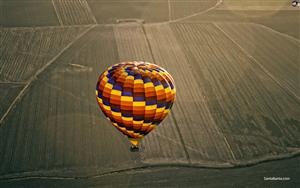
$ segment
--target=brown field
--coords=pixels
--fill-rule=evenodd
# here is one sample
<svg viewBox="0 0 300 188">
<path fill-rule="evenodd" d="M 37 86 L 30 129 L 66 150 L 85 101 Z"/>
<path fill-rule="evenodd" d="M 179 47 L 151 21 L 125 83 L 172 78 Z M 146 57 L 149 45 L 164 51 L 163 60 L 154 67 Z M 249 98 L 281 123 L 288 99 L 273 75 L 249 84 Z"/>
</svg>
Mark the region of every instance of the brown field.
<svg viewBox="0 0 300 188">
<path fill-rule="evenodd" d="M 57 14 L 58 19 L 60 24 L 63 25 L 76 25 L 93 24 L 97 23 L 97 22 L 91 11 L 91 10 L 86 0 L 71 1 L 69 0 L 53 0 L 53 5 Z"/>
<path fill-rule="evenodd" d="M 59 24 L 55 11 L 51 2 L 51 0 L 0 0 L 0 27 L 5 27 L 40 26 L 53 26 Z"/>
<path fill-rule="evenodd" d="M 42 67 L 53 57 L 55 56 L 69 43 L 81 32 L 86 28 L 84 27 L 76 27 L 49 28 L 45 28 L 24 28 L 10 29 L 6 28 L 1 30 L 0 40 L 1 44 L 0 53 L 1 54 L 0 59 L 1 62 L 0 67 L 0 81 L 25 81 L 27 80 Z"/>
</svg>

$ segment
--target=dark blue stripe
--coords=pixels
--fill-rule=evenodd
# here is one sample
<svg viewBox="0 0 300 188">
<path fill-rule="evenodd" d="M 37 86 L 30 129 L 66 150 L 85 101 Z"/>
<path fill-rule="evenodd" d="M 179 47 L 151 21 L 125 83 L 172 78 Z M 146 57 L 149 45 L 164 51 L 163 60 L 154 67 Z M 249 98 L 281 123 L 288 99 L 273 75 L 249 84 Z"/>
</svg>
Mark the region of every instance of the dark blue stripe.
<svg viewBox="0 0 300 188">
<path fill-rule="evenodd" d="M 109 101 L 102 99 L 104 100 L 102 100 L 104 105 L 109 106 L 110 105 Z"/>
<path fill-rule="evenodd" d="M 157 104 L 157 108 L 160 108 L 165 107 L 166 103 L 165 105 L 165 102 Z"/>
<path fill-rule="evenodd" d="M 144 119 L 144 123 L 151 123 L 153 121 L 150 119 Z"/>
<path fill-rule="evenodd" d="M 109 79 L 108 82 L 109 83 L 113 85 L 115 84 L 115 80 L 113 79 Z"/>
<path fill-rule="evenodd" d="M 157 103 L 157 101 L 155 100 L 151 100 L 153 101 L 146 101 L 146 105 L 153 105 Z"/>
<path fill-rule="evenodd" d="M 105 76 L 109 79 L 111 79 L 113 74 L 111 73 L 110 73 Z"/>
<path fill-rule="evenodd" d="M 172 82 L 169 82 L 171 89 L 174 89 L 174 86 Z"/>
<path fill-rule="evenodd" d="M 133 120 L 138 121 L 144 120 L 144 118 L 142 117 L 135 116 L 134 115 Z"/>
<path fill-rule="evenodd" d="M 158 80 L 157 79 L 154 83 L 154 87 L 155 86 L 161 85 L 161 82 Z"/>
<path fill-rule="evenodd" d="M 144 83 L 152 82 L 150 78 L 148 77 L 144 77 L 146 78 L 143 78 Z"/>
<path fill-rule="evenodd" d="M 111 107 L 111 110 L 115 112 L 121 112 L 121 109 L 118 107 Z"/>
<path fill-rule="evenodd" d="M 126 91 L 122 91 L 122 96 L 132 96 L 133 95 L 132 92 Z"/>
<path fill-rule="evenodd" d="M 134 76 L 134 78 L 135 80 L 140 79 L 142 79 L 142 75 L 138 74 Z"/>
<path fill-rule="evenodd" d="M 164 87 L 164 88 L 168 88 L 169 86 L 169 84 L 165 81 L 163 82 L 162 83 Z"/>
<path fill-rule="evenodd" d="M 154 120 L 152 123 L 156 125 L 158 125 L 163 121 L 159 119 L 158 120 Z"/>
<path fill-rule="evenodd" d="M 166 105 L 165 109 L 166 107 L 166 109 L 170 109 L 172 103 L 171 102 L 167 102 Z"/>
<path fill-rule="evenodd" d="M 113 88 L 115 90 L 122 91 L 123 89 L 124 88 L 120 85 L 114 85 Z"/>
<path fill-rule="evenodd" d="M 132 114 L 133 113 L 122 113 L 122 116 L 125 117 L 133 117 Z"/>
<path fill-rule="evenodd" d="M 101 94 L 103 93 L 98 91 L 98 97 L 102 99 L 103 95 Z"/>
<path fill-rule="evenodd" d="M 133 99 L 135 101 L 144 101 L 145 99 L 145 97 L 141 96 L 134 96 Z"/>
</svg>

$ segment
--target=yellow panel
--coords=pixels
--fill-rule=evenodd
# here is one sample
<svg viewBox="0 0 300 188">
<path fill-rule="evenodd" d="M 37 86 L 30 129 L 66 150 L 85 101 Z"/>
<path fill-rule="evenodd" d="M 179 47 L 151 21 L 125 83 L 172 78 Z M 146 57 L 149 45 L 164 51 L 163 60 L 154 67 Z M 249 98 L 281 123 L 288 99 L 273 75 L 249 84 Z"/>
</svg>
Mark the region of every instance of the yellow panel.
<svg viewBox="0 0 300 188">
<path fill-rule="evenodd" d="M 107 83 L 108 79 L 105 75 L 102 80 L 103 81 L 106 83 Z"/>
<path fill-rule="evenodd" d="M 157 114 L 159 112 L 163 112 L 165 109 L 165 107 L 161 107 L 163 108 L 157 108 L 156 110 Z"/>
<path fill-rule="evenodd" d="M 170 87 L 166 87 L 168 88 L 165 88 L 165 92 L 167 93 L 172 91 L 171 90 Z"/>
<path fill-rule="evenodd" d="M 127 121 L 133 121 L 133 117 L 123 117 L 122 115 L 122 120 Z"/>
<path fill-rule="evenodd" d="M 155 86 L 155 90 L 158 91 L 164 89 L 162 85 L 157 85 L 159 86 Z"/>
<path fill-rule="evenodd" d="M 113 95 L 121 96 L 121 91 L 117 90 L 114 90 L 114 88 L 111 92 L 112 96 Z"/>
<path fill-rule="evenodd" d="M 131 96 L 121 96 L 121 101 L 132 102 L 133 101 L 133 97 Z"/>
<path fill-rule="evenodd" d="M 151 82 L 146 83 L 144 84 L 144 88 L 154 87 L 153 83 Z"/>
<path fill-rule="evenodd" d="M 143 80 L 139 79 L 135 80 L 134 79 L 134 84 L 143 84 L 144 83 Z"/>
<path fill-rule="evenodd" d="M 148 105 L 150 106 L 146 106 L 145 110 L 153 110 L 157 108 L 157 105 Z"/>
<path fill-rule="evenodd" d="M 141 135 L 138 133 L 133 133 L 134 136 L 140 138 Z"/>
<path fill-rule="evenodd" d="M 127 131 L 126 128 L 122 127 L 119 126 L 120 129 L 124 131 Z"/>
<path fill-rule="evenodd" d="M 147 131 L 147 128 L 152 124 L 150 123 L 145 123 L 141 126 L 144 128 L 146 128 Z"/>
<path fill-rule="evenodd" d="M 133 120 L 133 124 L 138 125 L 143 124 L 143 120 L 141 121 L 137 121 Z"/>
<path fill-rule="evenodd" d="M 105 89 L 106 88 L 112 89 L 113 87 L 113 85 L 109 83 L 106 83 L 105 85 Z"/>
<path fill-rule="evenodd" d="M 121 113 L 120 112 L 116 112 L 112 111 L 112 115 L 115 116 L 117 116 L 121 117 Z"/>
<path fill-rule="evenodd" d="M 133 138 L 129 138 L 129 140 L 132 144 L 136 146 L 137 144 L 138 146 L 139 141 Z"/>
<path fill-rule="evenodd" d="M 137 107 L 138 106 L 145 106 L 146 104 L 146 102 L 144 101 L 134 101 L 133 104 L 133 106 Z"/>
<path fill-rule="evenodd" d="M 175 94 L 176 90 L 174 87 L 171 91 L 172 94 Z"/>
<path fill-rule="evenodd" d="M 107 106 L 103 104 L 103 108 L 106 110 L 111 110 L 110 106 Z"/>
<path fill-rule="evenodd" d="M 134 80 L 134 77 L 130 75 L 131 76 L 126 77 L 126 79 Z"/>
<path fill-rule="evenodd" d="M 99 103 L 103 103 L 103 100 L 101 98 L 97 97 L 97 99 Z"/>
<path fill-rule="evenodd" d="M 153 123 L 143 123 L 143 126 L 149 126 Z"/>
</svg>

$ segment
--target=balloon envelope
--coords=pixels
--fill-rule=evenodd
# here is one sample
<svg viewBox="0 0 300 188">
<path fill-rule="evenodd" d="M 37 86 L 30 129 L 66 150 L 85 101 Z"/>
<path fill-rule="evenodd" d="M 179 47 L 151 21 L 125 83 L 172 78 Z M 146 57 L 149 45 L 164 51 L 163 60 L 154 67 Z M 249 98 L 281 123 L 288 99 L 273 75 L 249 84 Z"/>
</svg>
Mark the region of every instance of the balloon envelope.
<svg viewBox="0 0 300 188">
<path fill-rule="evenodd" d="M 99 77 L 96 88 L 96 93 L 98 104 L 105 115 L 120 132 L 127 136 L 133 145 L 137 145 L 140 139 L 146 135 L 151 131 L 165 118 L 172 106 L 175 98 L 175 88 L 174 81 L 170 74 L 164 69 L 157 65 L 146 62 L 135 61 L 133 62 L 125 62 L 111 66 L 104 72 Z"/>
</svg>

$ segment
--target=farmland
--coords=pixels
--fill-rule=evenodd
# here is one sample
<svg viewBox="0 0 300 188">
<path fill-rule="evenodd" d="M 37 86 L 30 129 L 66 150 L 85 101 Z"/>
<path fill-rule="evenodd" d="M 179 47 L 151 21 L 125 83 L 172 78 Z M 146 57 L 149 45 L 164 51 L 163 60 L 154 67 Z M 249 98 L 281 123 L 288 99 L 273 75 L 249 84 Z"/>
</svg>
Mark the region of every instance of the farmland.
<svg viewBox="0 0 300 188">
<path fill-rule="evenodd" d="M 204 185 L 208 188 L 221 187 L 231 187 L 233 184 L 238 187 L 250 187 L 254 185 L 258 187 L 266 187 L 271 185 L 273 187 L 283 187 L 282 185 L 289 187 L 297 187 L 299 180 L 297 176 L 299 173 L 299 168 L 294 164 L 299 163 L 299 157 L 287 160 L 269 162 L 246 168 L 224 169 L 221 170 L 217 169 L 194 169 L 182 167 L 180 168 L 172 167 L 158 168 L 142 169 L 133 171 L 115 173 L 114 175 L 105 174 L 101 176 L 92 176 L 87 178 L 77 179 L 69 179 L 65 178 L 57 179 L 39 179 L 41 178 L 24 179 L 16 181 L 8 181 L 3 183 L 3 186 L 13 188 L 22 186 L 29 187 L 43 187 L 46 185 L 50 187 L 104 187 L 102 186 L 109 187 L 115 186 L 120 187 L 141 187 L 146 184 L 150 187 L 166 187 L 170 186 L 175 187 L 177 186 L 182 187 L 197 187 L 200 185 Z M 281 184 L 277 182 L 264 181 L 262 177 L 266 177 L 270 174 L 279 177 L 283 177 L 287 176 L 296 181 L 286 181 Z M 244 175 L 247 177 L 247 181 L 245 181 Z M 157 179 L 161 179 L 161 181 L 157 181 Z M 217 178 L 221 181 L 216 181 Z"/>
<path fill-rule="evenodd" d="M 124 1 L 114 0 L 110 1 L 104 0 L 87 0 L 99 24 L 100 23 L 114 23 L 118 19 L 125 19 L 136 18 L 145 20 L 147 22 L 158 22 L 174 20 L 205 10 L 210 7 L 214 6 L 218 0 L 188 0 L 184 1 L 168 0 L 155 0 L 133 1 Z"/>
<path fill-rule="evenodd" d="M 55 11 L 51 2 L 51 0 L 41 0 L 37 1 L 31 0 L 0 0 L 0 27 L 9 27 L 42 26 L 53 26 L 59 24 Z"/>
<path fill-rule="evenodd" d="M 16 97 L 23 87 L 23 84 L 15 84 L 5 83 L 1 83 L 0 88 L 1 93 L 0 100 L 0 112 L 1 118 L 4 115 L 9 106 Z"/>
<path fill-rule="evenodd" d="M 288 5 L 289 1 L 274 0 L 262 1 L 244 0 L 246 1 L 236 0 L 225 0 L 221 5 L 215 8 L 215 9 L 204 14 L 200 14 L 192 17 L 187 20 L 184 20 L 184 22 L 189 22 L 193 23 L 198 22 L 216 22 L 247 23 L 255 23 L 263 25 L 275 30 L 293 37 L 299 39 L 300 37 L 300 30 L 299 26 L 300 22 L 300 16 L 298 7 L 296 9 Z"/>
<path fill-rule="evenodd" d="M 136 174 L 135 170 L 151 167 L 210 167 L 222 169 L 197 169 L 191 170 L 185 169 L 182 175 L 192 172 L 193 182 L 197 173 L 213 173 L 218 171 L 220 178 L 225 176 L 222 168 L 226 168 L 248 165 L 263 161 L 297 155 L 300 151 L 299 80 L 299 38 L 295 32 L 276 30 L 276 24 L 270 27 L 256 23 L 251 16 L 236 14 L 245 6 L 237 7 L 234 1 L 226 1 L 213 9 L 217 1 L 193 1 L 184 3 L 183 1 L 136 1 L 51 0 L 57 20 L 56 26 L 38 27 L 24 27 L 24 22 L 20 19 L 20 27 L 7 26 L 0 29 L 0 152 L 0 185 L 15 186 L 13 180 L 24 177 L 91 177 L 108 174 L 108 179 L 99 178 L 92 180 L 98 183 L 102 181 L 107 182 L 111 176 L 119 178 L 115 185 L 129 185 L 138 186 L 142 184 L 131 184 L 125 177 L 128 170 L 133 170 L 131 178 L 142 176 L 149 176 L 154 179 L 159 177 L 154 175 L 155 169 Z M 116 62 L 138 60 L 153 62 L 167 69 L 174 78 L 177 90 L 176 102 L 169 116 L 150 134 L 142 142 L 140 152 L 129 152 L 129 141 L 115 129 L 100 112 L 95 99 L 94 89 L 98 76 L 109 66 Z M 250 172 L 245 172 L 248 167 L 237 169 L 225 169 L 234 175 L 242 171 L 252 177 L 259 178 L 253 174 L 260 171 L 262 176 L 272 173 L 278 169 L 266 167 L 266 173 L 261 172 L 257 166 L 250 168 Z M 274 161 L 275 166 L 286 165 L 293 170 L 285 172 L 291 176 L 299 169 L 291 167 L 299 157 L 284 162 Z M 117 19 L 143 19 L 146 23 L 126 22 L 115 23 Z M 278 19 L 281 11 L 296 12 L 283 8 L 283 4 L 275 2 Z M 87 181 L 78 182 L 74 181 L 74 185 L 88 185 L 92 182 Z M 177 177 L 174 169 L 165 170 Z M 28 181 L 29 185 L 43 180 Z M 290 21 L 290 28 L 296 27 L 294 22 Z M 162 176 L 164 170 L 156 169 Z M 266 19 L 267 16 L 260 15 L 260 19 Z M 122 171 L 118 176 L 112 173 Z M 291 186 L 295 185 L 296 181 L 291 181 Z M 255 3 L 250 11 L 254 11 Z M 64 181 L 68 185 L 73 182 Z M 265 186 L 264 181 L 259 184 Z M 120 11 L 125 9 L 133 11 Z M 222 17 L 220 13 L 228 16 Z"/>
<path fill-rule="evenodd" d="M 183 48 L 191 62 L 197 60 L 198 63 L 192 63 L 192 68 L 195 72 L 194 76 L 198 82 L 198 88 L 206 88 L 202 92 L 208 102 L 209 111 L 227 139 L 236 159 L 245 159 L 254 157 L 261 153 L 282 152 L 282 143 L 289 143 L 286 139 L 290 138 L 296 142 L 299 131 L 297 124 L 289 125 L 289 119 L 297 119 L 297 110 L 299 107 L 298 98 L 292 97 L 290 93 L 283 89 L 263 71 L 262 66 L 257 64 L 254 60 L 242 52 L 240 48 L 233 48 L 229 45 L 236 45 L 228 38 L 219 32 L 213 24 L 202 25 L 176 25 L 176 31 L 183 34 L 185 30 L 196 35 L 185 35 L 181 38 Z M 297 133 L 293 136 L 283 137 L 281 144 L 279 139 L 281 132 L 277 127 L 285 126 L 284 130 L 291 128 L 288 134 L 293 133 Z M 215 44 L 218 43 L 218 48 L 207 45 L 203 46 L 199 45 L 204 43 Z M 281 108 L 290 108 L 289 112 L 278 110 Z M 226 54 L 223 49 L 227 49 L 226 52 L 231 52 Z M 204 33 L 198 35 L 195 32 Z M 285 118 L 284 113 L 288 114 Z M 186 44 L 190 47 L 185 47 Z"/>
<path fill-rule="evenodd" d="M 53 5 L 55 9 L 59 22 L 62 25 L 77 25 L 92 24 L 97 22 L 94 17 L 86 0 L 71 1 L 69 0 L 53 0 Z"/>
<path fill-rule="evenodd" d="M 29 79 L 38 69 L 42 67 L 64 47 L 74 39 L 81 32 L 86 28 L 84 27 L 76 27 L 74 28 L 37 28 L 3 29 L 1 30 L 0 41 L 1 46 L 0 51 L 1 56 L 0 57 L 1 64 L 0 65 L 0 81 L 25 81 Z M 10 63 L 3 63 L 8 62 Z"/>
</svg>

